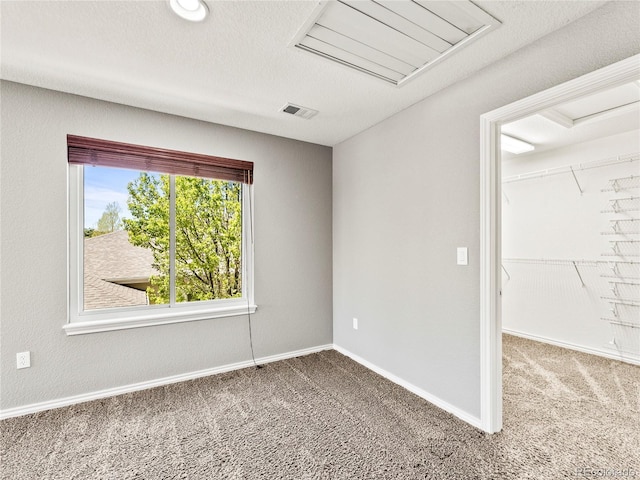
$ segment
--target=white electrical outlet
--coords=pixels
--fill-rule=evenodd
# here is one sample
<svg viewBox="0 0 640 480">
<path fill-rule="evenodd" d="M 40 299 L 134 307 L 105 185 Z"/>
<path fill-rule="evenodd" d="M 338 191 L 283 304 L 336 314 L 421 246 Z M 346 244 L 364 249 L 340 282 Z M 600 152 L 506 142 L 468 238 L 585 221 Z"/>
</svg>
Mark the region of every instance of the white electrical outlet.
<svg viewBox="0 0 640 480">
<path fill-rule="evenodd" d="M 353 318 L 353 328 L 354 330 L 358 330 L 358 320 L 357 318 Z"/>
<path fill-rule="evenodd" d="M 29 368 L 31 366 L 30 357 L 30 353 L 31 352 L 27 351 L 25 352 L 21 352 L 16 354 L 17 360 L 17 369 Z"/>
</svg>

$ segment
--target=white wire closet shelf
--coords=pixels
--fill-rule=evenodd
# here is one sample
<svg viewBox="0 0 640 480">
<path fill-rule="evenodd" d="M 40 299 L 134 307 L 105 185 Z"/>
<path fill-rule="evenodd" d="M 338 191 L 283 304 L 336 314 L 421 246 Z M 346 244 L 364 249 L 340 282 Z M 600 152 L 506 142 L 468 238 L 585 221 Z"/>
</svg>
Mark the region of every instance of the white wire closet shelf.
<svg viewBox="0 0 640 480">
<path fill-rule="evenodd" d="M 619 234 L 635 234 L 640 233 L 640 219 L 630 218 L 624 219 L 617 219 L 609 220 L 613 232 L 608 232 L 606 233 Z"/>
<path fill-rule="evenodd" d="M 534 171 L 521 174 L 506 176 L 502 178 L 502 183 L 508 183 L 561 174 L 573 174 L 575 179 L 575 172 L 578 171 L 609 166 L 624 163 L 632 162 L 640 160 L 640 153 L 631 153 L 594 161 L 567 165 L 541 170 Z"/>
<path fill-rule="evenodd" d="M 597 267 L 602 272 L 599 277 L 619 280 L 621 282 L 640 280 L 640 261 L 619 259 L 609 260 L 569 259 L 531 258 L 510 258 L 504 257 L 502 260 L 502 269 L 510 281 L 511 275 L 509 271 L 505 268 L 504 264 L 511 264 L 552 265 L 561 265 L 577 269 L 579 267 Z"/>
<path fill-rule="evenodd" d="M 614 337 L 613 341 L 618 351 L 621 352 L 636 355 L 640 352 L 640 330 L 635 325 L 621 324 L 618 322 L 610 322 L 610 326 L 613 331 Z"/>
<path fill-rule="evenodd" d="M 618 239 L 616 240 L 610 240 L 609 243 L 613 253 L 609 252 L 602 254 L 604 256 L 637 257 L 640 257 L 640 240 L 636 240 L 624 239 L 622 240 Z"/>
<path fill-rule="evenodd" d="M 610 289 L 615 298 L 640 304 L 640 283 L 635 283 L 630 281 L 612 280 L 608 280 Z"/>
<path fill-rule="evenodd" d="M 613 324 L 621 325 L 633 328 L 640 328 L 640 323 L 635 323 L 628 321 L 620 320 L 604 317 L 600 319 L 610 323 Z"/>
<path fill-rule="evenodd" d="M 620 267 L 615 265 L 633 265 L 640 266 L 640 261 L 630 260 L 612 260 L 578 259 L 563 259 L 541 258 L 514 258 L 502 257 L 502 263 L 523 263 L 536 264 L 559 265 L 569 265 L 573 264 L 593 266 L 602 265 L 607 265 L 615 271 Z"/>
<path fill-rule="evenodd" d="M 602 299 L 614 304 L 631 306 L 634 307 L 640 307 L 640 301 L 630 300 L 617 298 L 615 297 L 607 297 L 603 296 Z"/>
<path fill-rule="evenodd" d="M 610 310 L 617 320 L 620 320 L 621 317 L 626 318 L 637 321 L 640 321 L 640 305 L 638 305 L 638 302 L 621 302 L 611 301 L 610 304 L 611 305 Z"/>
<path fill-rule="evenodd" d="M 551 288 L 555 295 L 567 296 L 570 301 L 583 302 L 588 298 L 595 311 L 581 315 L 579 320 L 587 322 L 603 320 L 610 324 L 597 335 L 606 335 L 608 348 L 616 350 L 622 357 L 640 360 L 640 258 L 640 219 L 637 213 L 640 209 L 640 196 L 634 191 L 640 187 L 640 177 L 637 163 L 626 165 L 621 164 L 640 160 L 640 154 L 634 153 L 591 162 L 570 165 L 505 177 L 502 183 L 516 182 L 554 175 L 567 174 L 549 185 L 558 188 L 575 188 L 564 182 L 574 183 L 581 194 L 588 193 L 588 201 L 571 203 L 571 208 L 587 209 L 597 216 L 599 211 L 605 216 L 595 217 L 585 217 L 584 224 L 590 228 L 586 233 L 585 243 L 572 248 L 551 230 L 546 232 L 550 237 L 543 237 L 559 255 L 555 258 L 544 257 L 532 258 L 503 257 L 501 263 L 503 288 L 513 289 L 515 295 L 521 294 L 523 288 L 533 289 L 530 294 L 546 295 Z M 599 171 L 588 176 L 578 171 L 593 168 L 606 167 L 612 165 L 619 166 L 603 170 L 604 179 Z M 595 185 L 587 192 L 583 189 L 582 180 L 599 181 L 599 185 Z M 544 245 L 537 245 L 540 253 L 553 252 Z M 587 258 L 570 258 L 574 253 L 584 252 Z M 507 203 L 512 203 L 502 190 Z M 513 185 L 514 193 L 518 193 L 517 187 Z M 597 206 L 593 205 L 596 201 L 603 202 Z M 600 240 L 598 233 L 604 236 Z M 563 258 L 561 252 L 568 256 Z"/>
<path fill-rule="evenodd" d="M 618 285 L 630 285 L 639 286 L 640 288 L 640 283 L 629 281 L 620 280 L 616 278 L 615 280 L 611 280 L 610 283 Z"/>
<path fill-rule="evenodd" d="M 610 311 L 614 318 L 602 317 L 603 320 L 619 322 L 622 322 L 626 324 L 640 325 L 640 308 L 636 305 L 631 305 L 619 303 L 613 303 L 612 301 Z"/>
<path fill-rule="evenodd" d="M 628 197 L 608 199 L 611 207 L 612 208 L 603 210 L 602 209 L 601 213 L 617 213 L 615 214 L 631 212 L 640 211 L 640 196 L 630 196 Z"/>
<path fill-rule="evenodd" d="M 618 178 L 609 180 L 608 186 L 600 191 L 605 192 L 612 192 L 610 191 L 618 192 L 623 191 L 634 190 L 640 188 L 640 176 L 632 175 L 631 176 Z"/>
<path fill-rule="evenodd" d="M 632 280 L 640 279 L 640 262 L 612 260 L 612 261 L 605 262 L 609 268 L 609 272 L 602 274 L 601 277 L 606 278 L 610 278 Z"/>
</svg>

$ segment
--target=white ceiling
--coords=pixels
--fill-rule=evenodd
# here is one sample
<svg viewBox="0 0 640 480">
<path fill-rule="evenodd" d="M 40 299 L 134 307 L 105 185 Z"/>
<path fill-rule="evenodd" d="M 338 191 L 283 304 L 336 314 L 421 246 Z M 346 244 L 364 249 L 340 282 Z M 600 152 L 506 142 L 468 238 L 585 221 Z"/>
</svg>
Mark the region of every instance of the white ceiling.
<svg viewBox="0 0 640 480">
<path fill-rule="evenodd" d="M 16 1 L 0 0 L 0 77 L 8 80 L 321 144 L 335 145 L 478 70 L 601 6 L 605 1 L 479 1 L 473 2 L 501 22 L 499 27 L 401 87 L 391 84 L 293 47 L 289 44 L 317 6 L 317 1 L 207 1 L 211 15 L 202 23 L 190 23 L 173 15 L 165 0 L 117 1 Z M 319 114 L 309 121 L 279 111 L 288 102 L 318 110 Z"/>
<path fill-rule="evenodd" d="M 541 152 L 617 134 L 640 129 L 640 80 L 561 104 L 547 110 L 504 125 L 501 129 L 502 133 L 534 145 L 536 149 L 530 152 L 516 155 L 503 152 L 502 158 L 505 160 L 517 157 L 523 158 Z"/>
</svg>

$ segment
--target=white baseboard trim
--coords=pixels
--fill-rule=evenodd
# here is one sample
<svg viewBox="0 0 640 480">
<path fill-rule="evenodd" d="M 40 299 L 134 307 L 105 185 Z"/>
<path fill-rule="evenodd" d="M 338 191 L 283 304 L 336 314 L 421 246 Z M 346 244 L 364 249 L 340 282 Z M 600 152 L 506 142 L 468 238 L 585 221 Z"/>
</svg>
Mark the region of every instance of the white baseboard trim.
<svg viewBox="0 0 640 480">
<path fill-rule="evenodd" d="M 339 346 L 334 344 L 334 349 L 339 352 L 349 357 L 353 360 L 396 384 L 417 395 L 432 404 L 452 414 L 461 420 L 483 431 L 481 420 L 474 416 L 412 384 L 383 369 Z"/>
<path fill-rule="evenodd" d="M 523 332 L 506 328 L 502 328 L 502 332 L 507 334 L 556 346 L 589 354 L 600 356 L 619 361 L 636 365 L 640 365 L 640 358 L 634 358 L 635 356 L 630 353 L 621 354 L 615 350 L 608 351 L 605 349 L 600 349 L 578 345 L 568 342 L 552 339 L 547 337 Z"/>
<path fill-rule="evenodd" d="M 166 377 L 154 380 L 141 382 L 97 391 L 23 406 L 0 410 L 0 419 L 15 417 L 100 399 L 166 385 L 218 374 L 253 366 L 253 361 L 249 360 L 193 372 Z M 333 344 L 327 344 L 314 347 L 258 358 L 255 363 L 264 364 L 333 349 Z"/>
</svg>

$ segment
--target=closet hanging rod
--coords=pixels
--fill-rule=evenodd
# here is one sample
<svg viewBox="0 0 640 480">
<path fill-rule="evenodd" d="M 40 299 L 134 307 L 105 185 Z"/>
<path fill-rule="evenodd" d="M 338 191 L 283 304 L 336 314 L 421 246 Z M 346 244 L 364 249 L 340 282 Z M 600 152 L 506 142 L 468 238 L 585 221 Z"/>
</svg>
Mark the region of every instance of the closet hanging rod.
<svg viewBox="0 0 640 480">
<path fill-rule="evenodd" d="M 635 324 L 635 323 L 617 320 L 612 319 L 603 317 L 601 317 L 601 319 L 610 323 L 633 328 L 640 328 L 640 324 Z"/>
<path fill-rule="evenodd" d="M 640 283 L 624 281 L 625 280 L 621 281 L 609 280 L 610 283 L 628 285 L 636 286 L 640 286 Z"/>
<path fill-rule="evenodd" d="M 631 212 L 640 211 L 640 208 L 631 208 L 629 209 L 623 209 L 613 210 L 615 209 L 607 210 L 603 210 L 599 213 L 626 213 Z"/>
<path fill-rule="evenodd" d="M 632 202 L 636 200 L 640 199 L 640 196 L 636 196 L 630 195 L 632 196 L 626 197 L 614 198 L 609 200 L 610 203 L 614 204 L 622 202 Z"/>
<path fill-rule="evenodd" d="M 600 275 L 601 278 L 614 279 L 637 280 L 640 280 L 640 277 L 631 275 L 624 275 L 620 274 L 622 275 Z"/>
<path fill-rule="evenodd" d="M 574 264 L 589 266 L 596 266 L 599 264 L 623 264 L 640 265 L 640 261 L 635 261 L 631 260 L 627 261 L 621 260 L 598 260 L 576 259 L 557 259 L 535 258 L 509 258 L 502 258 L 502 262 L 508 263 L 543 264 L 570 265 Z"/>
<path fill-rule="evenodd" d="M 624 299 L 609 297 L 602 296 L 601 299 L 605 300 L 611 303 L 613 303 L 619 305 L 623 305 L 636 307 L 640 307 L 640 301 Z"/>
<path fill-rule="evenodd" d="M 597 168 L 640 160 L 640 153 L 632 153 L 590 162 L 581 163 L 561 166 L 548 169 L 529 172 L 522 174 L 513 175 L 502 178 L 502 183 L 508 183 L 559 174 L 568 173 L 573 173 L 575 178 L 575 171 Z"/>
<path fill-rule="evenodd" d="M 640 255 L 636 253 L 624 252 L 626 245 L 627 249 L 632 248 L 640 244 L 640 240 L 631 240 L 627 239 L 621 240 L 609 240 L 609 244 L 615 255 L 626 256 L 640 256 Z M 602 254 L 606 256 L 610 254 Z"/>
<path fill-rule="evenodd" d="M 608 221 L 611 223 L 617 224 L 622 223 L 629 223 L 640 222 L 640 219 L 634 218 L 625 218 L 621 219 L 612 219 Z"/>
</svg>

